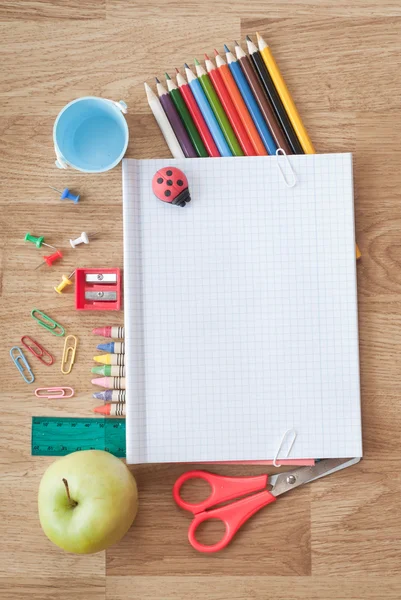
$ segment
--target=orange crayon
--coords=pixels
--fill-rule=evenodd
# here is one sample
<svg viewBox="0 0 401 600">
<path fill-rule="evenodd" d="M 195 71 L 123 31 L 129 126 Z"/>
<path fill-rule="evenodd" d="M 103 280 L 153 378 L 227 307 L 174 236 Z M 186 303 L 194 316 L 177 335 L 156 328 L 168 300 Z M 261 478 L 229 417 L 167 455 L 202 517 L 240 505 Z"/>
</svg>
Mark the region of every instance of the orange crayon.
<svg viewBox="0 0 401 600">
<path fill-rule="evenodd" d="M 94 408 L 94 412 L 106 416 L 119 416 L 117 417 L 125 416 L 126 413 L 125 408 L 125 403 L 110 403 Z"/>
</svg>

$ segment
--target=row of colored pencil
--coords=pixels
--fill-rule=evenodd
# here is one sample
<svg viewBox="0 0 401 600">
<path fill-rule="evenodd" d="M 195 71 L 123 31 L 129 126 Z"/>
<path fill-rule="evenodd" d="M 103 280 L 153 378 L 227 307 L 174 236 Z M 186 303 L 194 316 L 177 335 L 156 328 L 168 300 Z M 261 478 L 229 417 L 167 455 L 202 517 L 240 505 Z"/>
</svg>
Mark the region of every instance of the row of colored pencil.
<svg viewBox="0 0 401 600">
<path fill-rule="evenodd" d="M 235 41 L 235 56 L 225 44 L 226 61 L 215 49 L 215 63 L 205 54 L 205 68 L 195 59 L 195 72 L 185 63 L 186 78 L 176 69 L 176 82 L 166 73 L 167 91 L 156 77 L 157 96 L 145 82 L 145 87 L 149 104 L 174 158 L 192 157 L 247 156 L 274 154 L 280 148 L 287 154 L 313 154 L 315 151 L 272 53 L 263 38 L 257 33 L 258 48 L 247 35 L 248 56 L 239 44 Z"/>
</svg>

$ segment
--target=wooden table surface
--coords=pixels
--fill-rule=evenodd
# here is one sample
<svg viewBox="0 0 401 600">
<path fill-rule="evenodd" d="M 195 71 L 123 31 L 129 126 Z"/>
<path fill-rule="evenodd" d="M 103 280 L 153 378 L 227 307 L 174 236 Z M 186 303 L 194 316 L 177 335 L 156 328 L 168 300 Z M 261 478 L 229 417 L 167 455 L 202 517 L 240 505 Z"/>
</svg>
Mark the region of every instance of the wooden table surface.
<svg viewBox="0 0 401 600">
<path fill-rule="evenodd" d="M 238 600 L 275 598 L 279 600 L 380 600 L 401 598 L 400 392 L 401 304 L 401 176 L 400 159 L 401 119 L 401 4 L 399 0 L 279 0 L 234 0 L 230 2 L 162 0 L 2 0 L 0 7 L 0 174 L 2 274 L 1 471 L 0 599 L 151 600 L 169 599 Z M 36 495 L 41 475 L 53 458 L 30 457 L 31 415 L 89 416 L 96 402 L 91 396 L 90 369 L 97 340 L 90 335 L 92 327 L 108 323 L 110 317 L 75 312 L 72 291 L 58 297 L 52 287 L 77 266 L 122 266 L 121 168 L 96 176 L 55 169 L 51 127 L 61 107 L 78 96 L 92 95 L 127 101 L 130 138 L 128 157 L 165 157 L 170 156 L 146 103 L 142 82 L 191 60 L 257 30 L 269 41 L 318 152 L 354 152 L 357 239 L 363 255 L 358 267 L 364 458 L 358 466 L 290 494 L 246 524 L 230 547 L 218 555 L 199 555 L 185 541 L 189 517 L 172 503 L 171 487 L 183 466 L 150 465 L 132 468 L 140 488 L 140 512 L 128 535 L 108 552 L 87 556 L 68 555 L 54 546 L 42 534 L 37 516 Z M 72 385 L 79 393 L 71 400 L 38 400 L 11 365 L 8 353 L 24 333 L 38 337 L 60 359 L 62 342 L 38 329 L 29 315 L 34 306 L 50 314 L 79 337 L 78 362 L 66 380 L 55 366 L 51 371 L 34 362 L 37 386 Z M 43 253 L 22 240 L 28 230 L 66 251 L 59 266 L 33 271 Z M 69 248 L 68 240 L 83 231 L 101 231 L 100 239 L 87 247 Z M 60 201 L 48 186 L 73 188 L 83 196 L 79 205 Z M 259 473 L 263 469 L 224 467 L 218 471 L 233 474 Z"/>
</svg>

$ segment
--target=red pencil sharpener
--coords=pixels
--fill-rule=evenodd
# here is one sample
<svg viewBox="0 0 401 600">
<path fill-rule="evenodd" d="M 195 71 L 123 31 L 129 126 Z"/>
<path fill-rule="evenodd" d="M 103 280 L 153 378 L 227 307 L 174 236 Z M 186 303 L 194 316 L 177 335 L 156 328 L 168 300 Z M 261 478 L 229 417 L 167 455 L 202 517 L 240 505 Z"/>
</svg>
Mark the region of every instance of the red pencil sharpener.
<svg viewBox="0 0 401 600">
<path fill-rule="evenodd" d="M 77 268 L 75 275 L 75 306 L 77 310 L 98 311 L 113 311 L 120 310 L 121 306 L 121 276 L 120 269 L 107 269 L 93 268 L 89 269 L 83 268 Z"/>
</svg>

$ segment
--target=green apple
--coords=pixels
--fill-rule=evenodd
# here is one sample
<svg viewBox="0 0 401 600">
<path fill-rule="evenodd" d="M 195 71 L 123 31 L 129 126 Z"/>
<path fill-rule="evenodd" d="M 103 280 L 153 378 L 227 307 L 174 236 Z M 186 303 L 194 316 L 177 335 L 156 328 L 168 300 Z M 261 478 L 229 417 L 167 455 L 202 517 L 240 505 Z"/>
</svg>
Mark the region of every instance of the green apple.
<svg viewBox="0 0 401 600">
<path fill-rule="evenodd" d="M 44 532 L 51 541 L 68 552 L 86 554 L 103 550 L 120 540 L 129 529 L 136 516 L 138 505 L 137 485 L 134 478 L 124 463 L 113 455 L 105 451 L 89 450 L 72 453 L 56 461 L 48 467 L 41 480 L 38 496 L 39 519 Z"/>
</svg>

